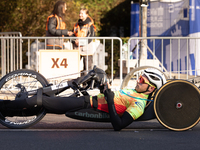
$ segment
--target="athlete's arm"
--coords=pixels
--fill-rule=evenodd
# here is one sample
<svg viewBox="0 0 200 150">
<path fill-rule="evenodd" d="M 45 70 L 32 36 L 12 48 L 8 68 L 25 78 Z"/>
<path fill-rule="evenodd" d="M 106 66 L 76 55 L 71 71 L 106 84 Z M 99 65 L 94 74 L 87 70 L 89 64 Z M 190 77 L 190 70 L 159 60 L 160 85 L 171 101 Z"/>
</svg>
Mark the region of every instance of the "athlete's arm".
<svg viewBox="0 0 200 150">
<path fill-rule="evenodd" d="M 113 98 L 114 98 L 114 93 L 109 89 L 105 90 L 104 92 L 108 105 L 109 113 L 111 122 L 113 127 L 115 131 L 118 131 L 124 128 L 130 124 L 134 121 L 130 114 L 127 112 L 126 112 L 121 116 L 123 117 L 119 117 L 119 116 L 116 111 Z"/>
</svg>

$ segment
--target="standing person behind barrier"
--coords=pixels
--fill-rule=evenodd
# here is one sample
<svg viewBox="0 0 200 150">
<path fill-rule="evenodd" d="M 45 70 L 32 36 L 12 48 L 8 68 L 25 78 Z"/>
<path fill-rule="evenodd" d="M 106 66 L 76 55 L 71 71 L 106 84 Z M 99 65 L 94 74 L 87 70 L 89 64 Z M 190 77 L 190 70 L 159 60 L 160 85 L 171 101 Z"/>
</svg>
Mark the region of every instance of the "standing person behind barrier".
<svg viewBox="0 0 200 150">
<path fill-rule="evenodd" d="M 61 1 L 57 1 L 55 5 L 51 15 L 49 16 L 48 16 L 46 24 L 46 37 L 59 37 L 70 36 L 74 33 L 66 29 L 66 25 L 64 21 L 65 11 L 67 10 L 67 6 L 65 2 Z M 62 49 L 63 47 L 63 39 L 47 39 L 47 49 Z"/>
<path fill-rule="evenodd" d="M 79 15 L 79 19 L 77 23 L 74 26 L 73 31 L 75 36 L 78 37 L 94 37 L 95 35 L 96 27 L 95 27 L 93 19 L 89 16 L 89 12 L 88 9 L 84 8 L 81 8 Z M 90 39 L 89 38 L 88 43 L 84 44 L 86 45 L 81 45 L 81 41 L 85 41 L 83 40 L 81 39 L 77 39 L 71 43 L 73 43 L 73 48 L 76 49 L 80 49 L 81 58 L 82 56 L 83 58 L 83 69 L 86 70 L 87 68 L 87 60 L 88 62 L 88 69 L 91 70 L 93 66 L 93 58 L 94 50 L 92 44 L 92 39 Z M 87 54 L 88 56 L 88 61 L 87 58 Z M 84 75 L 86 74 L 85 72 Z"/>
</svg>

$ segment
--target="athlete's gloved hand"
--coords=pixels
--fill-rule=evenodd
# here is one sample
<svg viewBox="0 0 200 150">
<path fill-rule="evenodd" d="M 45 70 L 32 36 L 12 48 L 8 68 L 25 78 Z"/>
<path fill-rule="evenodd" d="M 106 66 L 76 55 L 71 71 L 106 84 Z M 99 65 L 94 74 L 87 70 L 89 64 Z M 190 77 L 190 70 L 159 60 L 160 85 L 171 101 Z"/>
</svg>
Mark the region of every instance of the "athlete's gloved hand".
<svg viewBox="0 0 200 150">
<path fill-rule="evenodd" d="M 107 102 L 108 103 L 114 103 L 113 98 L 114 100 L 114 93 L 115 92 L 111 91 L 111 89 L 108 89 L 104 90 L 104 95 Z"/>
<path fill-rule="evenodd" d="M 96 74 L 94 77 L 95 81 L 95 83 L 94 87 L 98 87 L 101 93 L 103 93 L 104 89 L 104 85 L 107 81 L 107 76 L 105 72 L 101 69 L 96 67 L 93 68 L 93 69 Z"/>
</svg>

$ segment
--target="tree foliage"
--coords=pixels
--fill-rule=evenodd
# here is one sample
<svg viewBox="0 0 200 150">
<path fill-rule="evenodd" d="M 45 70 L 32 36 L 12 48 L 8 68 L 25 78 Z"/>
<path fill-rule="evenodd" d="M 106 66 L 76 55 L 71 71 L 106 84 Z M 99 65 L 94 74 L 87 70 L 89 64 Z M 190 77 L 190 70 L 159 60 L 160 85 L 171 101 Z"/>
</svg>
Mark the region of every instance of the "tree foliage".
<svg viewBox="0 0 200 150">
<path fill-rule="evenodd" d="M 54 5 L 56 1 L 54 0 L 0 0 L 0 9 L 1 9 L 0 13 L 1 17 L 0 18 L 0 32 L 10 32 L 14 31 L 21 32 L 23 36 L 45 36 L 45 31 L 46 21 L 47 17 L 51 14 Z M 130 16 L 128 19 L 125 15 L 124 17 L 124 12 L 130 14 L 130 2 L 123 0 L 69 0 L 65 2 L 68 4 L 65 19 L 67 25 L 67 29 L 72 30 L 73 26 L 77 21 L 79 17 L 79 10 L 82 5 L 89 9 L 90 16 L 94 19 L 97 30 L 97 35 L 106 36 L 109 34 L 109 28 L 114 25 L 117 26 L 121 26 L 118 24 L 129 27 L 129 21 L 123 21 L 125 17 L 128 20 L 130 20 Z M 129 5 L 123 5 L 127 3 Z"/>
<path fill-rule="evenodd" d="M 23 36 L 36 37 L 45 36 L 46 22 L 47 18 L 51 13 L 55 4 L 56 0 L 0 0 L 0 32 L 21 32 Z M 94 19 L 95 25 L 97 28 L 97 36 L 110 36 L 113 26 L 117 32 L 117 36 L 120 36 L 119 31 L 120 27 L 123 27 L 124 29 L 125 36 L 129 36 L 130 18 L 130 0 L 62 0 L 66 1 L 67 7 L 65 18 L 66 25 L 68 30 L 72 30 L 73 27 L 79 18 L 79 12 L 80 8 L 84 5 L 89 11 L 89 15 Z M 119 42 L 114 42 L 114 70 L 117 74 L 118 70 L 119 48 Z M 23 55 L 26 56 L 27 49 L 27 41 L 24 41 L 23 48 Z M 106 50 L 110 57 L 110 51 L 111 47 L 109 41 L 106 44 Z M 27 57 L 23 57 L 23 67 L 27 62 Z M 110 70 L 110 65 L 109 58 L 105 61 L 108 62 L 108 70 Z"/>
</svg>

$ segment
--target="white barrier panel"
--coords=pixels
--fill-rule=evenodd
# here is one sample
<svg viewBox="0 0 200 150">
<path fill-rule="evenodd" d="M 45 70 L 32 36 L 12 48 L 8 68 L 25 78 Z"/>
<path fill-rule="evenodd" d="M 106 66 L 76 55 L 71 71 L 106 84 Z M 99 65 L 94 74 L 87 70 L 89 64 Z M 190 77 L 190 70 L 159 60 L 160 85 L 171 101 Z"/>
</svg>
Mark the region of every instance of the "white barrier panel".
<svg viewBox="0 0 200 150">
<path fill-rule="evenodd" d="M 51 78 L 66 75 L 73 74 L 75 75 L 70 75 L 69 78 L 76 78 L 80 76 L 81 75 L 76 73 L 80 72 L 80 57 L 79 50 L 39 50 L 39 72 L 46 78 Z"/>
</svg>

